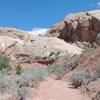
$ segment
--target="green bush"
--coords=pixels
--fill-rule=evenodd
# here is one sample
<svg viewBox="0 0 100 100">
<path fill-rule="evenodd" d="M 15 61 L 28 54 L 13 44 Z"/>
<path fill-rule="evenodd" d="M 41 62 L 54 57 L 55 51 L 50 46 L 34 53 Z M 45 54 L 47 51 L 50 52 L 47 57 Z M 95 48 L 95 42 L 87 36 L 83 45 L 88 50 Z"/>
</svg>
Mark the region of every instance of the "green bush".
<svg viewBox="0 0 100 100">
<path fill-rule="evenodd" d="M 0 53 L 0 71 L 10 71 L 11 70 L 10 63 L 10 58 L 5 55 L 4 55 Z"/>
<path fill-rule="evenodd" d="M 20 64 L 18 64 L 15 69 L 16 73 L 17 74 L 21 74 L 22 70 L 22 68 Z"/>
</svg>

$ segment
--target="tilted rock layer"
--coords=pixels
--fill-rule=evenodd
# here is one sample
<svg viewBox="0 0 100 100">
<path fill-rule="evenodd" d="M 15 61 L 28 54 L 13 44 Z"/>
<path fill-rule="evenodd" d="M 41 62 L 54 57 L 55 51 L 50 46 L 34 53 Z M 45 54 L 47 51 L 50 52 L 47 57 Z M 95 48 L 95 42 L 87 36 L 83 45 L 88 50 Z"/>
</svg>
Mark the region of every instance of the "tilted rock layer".
<svg viewBox="0 0 100 100">
<path fill-rule="evenodd" d="M 70 42 L 80 41 L 81 42 L 90 42 L 90 43 L 94 42 L 97 36 L 97 35 L 100 31 L 100 10 L 96 11 L 93 11 L 85 13 L 84 12 L 72 14 L 69 14 L 68 17 L 67 15 L 63 21 L 57 24 L 50 30 L 48 32 L 45 36 L 53 36 L 58 37 L 65 40 L 65 41 Z"/>
</svg>

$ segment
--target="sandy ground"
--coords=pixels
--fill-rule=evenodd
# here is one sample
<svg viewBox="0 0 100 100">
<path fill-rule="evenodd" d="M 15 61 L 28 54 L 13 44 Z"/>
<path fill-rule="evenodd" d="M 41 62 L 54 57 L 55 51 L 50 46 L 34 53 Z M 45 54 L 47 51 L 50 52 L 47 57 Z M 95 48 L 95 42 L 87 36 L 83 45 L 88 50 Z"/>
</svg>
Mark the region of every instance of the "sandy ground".
<svg viewBox="0 0 100 100">
<path fill-rule="evenodd" d="M 60 80 L 56 80 L 49 78 L 47 79 L 43 82 L 42 82 L 38 88 L 32 92 L 31 96 L 27 99 L 30 100 L 90 100 L 90 99 L 82 95 L 78 89 L 74 89 L 70 88 L 69 87 L 68 83 L 65 81 Z"/>
</svg>

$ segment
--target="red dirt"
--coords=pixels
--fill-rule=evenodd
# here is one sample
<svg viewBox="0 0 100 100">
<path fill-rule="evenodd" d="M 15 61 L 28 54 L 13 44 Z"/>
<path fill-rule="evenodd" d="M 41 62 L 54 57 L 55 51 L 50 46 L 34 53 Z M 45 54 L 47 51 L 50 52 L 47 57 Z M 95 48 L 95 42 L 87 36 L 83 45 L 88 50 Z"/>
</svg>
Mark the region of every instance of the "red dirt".
<svg viewBox="0 0 100 100">
<path fill-rule="evenodd" d="M 31 96 L 28 96 L 30 97 L 26 100 L 91 100 L 89 98 L 81 94 L 79 90 L 70 88 L 69 87 L 68 83 L 65 81 L 60 80 L 56 80 L 49 78 L 48 79 L 41 83 L 40 84 L 40 85 L 37 89 L 32 92 Z"/>
</svg>

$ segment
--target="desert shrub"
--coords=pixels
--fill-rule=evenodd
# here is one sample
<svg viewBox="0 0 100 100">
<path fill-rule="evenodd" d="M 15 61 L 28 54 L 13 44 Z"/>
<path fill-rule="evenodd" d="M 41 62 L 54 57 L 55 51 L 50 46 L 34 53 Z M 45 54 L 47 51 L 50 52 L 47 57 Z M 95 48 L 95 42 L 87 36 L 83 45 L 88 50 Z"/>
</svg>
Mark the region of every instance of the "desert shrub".
<svg viewBox="0 0 100 100">
<path fill-rule="evenodd" d="M 82 50 L 83 48 L 83 52 L 81 53 L 85 53 L 89 51 L 91 49 L 88 47 L 83 47 Z"/>
<path fill-rule="evenodd" d="M 83 47 L 85 48 L 81 48 L 83 49 L 82 53 L 88 53 L 92 51 L 93 50 L 95 49 L 91 47 Z"/>
<path fill-rule="evenodd" d="M 27 87 L 31 85 L 32 86 L 33 86 L 37 83 L 34 83 L 34 78 L 33 73 L 34 73 L 32 69 L 28 69 L 24 71 L 23 71 L 21 75 L 21 76 L 18 77 L 17 82 L 19 85 L 23 86 L 27 86 Z"/>
<path fill-rule="evenodd" d="M 12 84 L 11 88 L 10 88 L 13 96 L 17 99 L 15 100 L 24 100 L 24 99 L 29 92 L 30 92 L 30 88 L 25 87 L 21 87 L 16 84 Z"/>
<path fill-rule="evenodd" d="M 95 96 L 95 97 L 92 98 L 92 100 L 100 100 L 100 91 L 98 91 Z"/>
<path fill-rule="evenodd" d="M 22 86 L 22 84 L 18 84 L 17 82 L 17 78 L 20 77 L 21 74 L 17 76 L 16 74 L 12 74 L 15 76 L 10 75 L 12 76 L 5 76 L 7 77 L 6 81 L 7 80 L 5 87 L 6 88 L 8 88 L 11 92 L 14 98 L 16 98 L 16 100 L 24 100 L 24 98 L 29 92 L 30 94 L 30 88 L 26 86 Z M 8 84 L 8 82 L 9 82 L 9 83 Z M 4 83 L 3 82 L 3 84 L 4 84 Z M 4 91 L 5 91 L 5 90 L 4 89 Z"/>
<path fill-rule="evenodd" d="M 95 72 L 97 77 L 100 77 L 100 63 L 98 63 L 97 62 L 96 67 L 95 71 L 96 70 Z"/>
<path fill-rule="evenodd" d="M 8 75 L 6 74 L 1 73 L 0 78 L 0 92 L 1 92 L 0 94 L 5 93 L 6 89 L 10 90 L 14 98 L 16 98 L 16 100 L 24 100 L 24 97 L 26 97 L 28 93 L 32 92 L 30 90 L 30 89 L 35 87 L 38 86 L 39 82 L 43 80 L 44 80 L 44 79 L 48 74 L 47 69 L 45 68 L 26 68 L 21 70 L 21 74 L 20 75 L 16 75 L 15 73 L 15 69 L 13 73 Z M 18 69 L 18 73 L 20 72 L 19 70 L 20 68 Z"/>
<path fill-rule="evenodd" d="M 22 70 L 22 68 L 20 64 L 18 64 L 15 69 L 16 73 L 17 74 L 21 74 Z"/>
<path fill-rule="evenodd" d="M 15 97 L 19 100 L 24 100 L 25 96 L 29 93 L 30 90 L 29 89 L 25 87 L 20 87 L 22 88 L 18 88 L 17 93 L 17 97 Z"/>
<path fill-rule="evenodd" d="M 34 76 L 37 81 L 41 81 L 45 79 L 44 78 L 48 75 L 47 69 L 45 68 L 38 68 L 34 69 Z"/>
<path fill-rule="evenodd" d="M 52 51 L 51 52 L 47 52 L 40 56 L 36 56 L 35 59 L 37 61 L 43 60 L 46 61 L 44 60 L 52 61 L 56 60 L 59 54 L 59 52 L 56 52 L 56 53 Z"/>
<path fill-rule="evenodd" d="M 93 44 L 93 48 L 96 49 L 100 47 L 97 43 L 94 42 Z"/>
<path fill-rule="evenodd" d="M 10 63 L 10 58 L 5 55 L 4 55 L 0 53 L 0 71 L 10 71 L 11 70 Z"/>
<path fill-rule="evenodd" d="M 37 69 L 33 68 L 29 68 L 24 70 L 23 70 L 22 74 L 18 77 L 17 82 L 19 85 L 25 86 L 29 86 L 33 87 L 37 85 L 38 83 L 39 82 L 43 80 L 47 74 L 47 72 L 45 68 L 35 68 Z"/>
<path fill-rule="evenodd" d="M 0 79 L 0 88 L 3 88 L 9 86 L 9 80 L 5 77 L 1 76 Z"/>
<path fill-rule="evenodd" d="M 55 55 L 55 52 L 51 51 L 49 55 L 50 56 Z"/>
<path fill-rule="evenodd" d="M 17 95 L 17 92 L 19 87 L 18 86 L 16 83 L 11 83 L 11 85 L 9 89 L 10 89 L 12 94 L 16 99 Z"/>
<path fill-rule="evenodd" d="M 0 91 L 2 91 L 2 93 L 5 89 L 9 88 L 10 84 L 10 80 L 6 77 L 2 76 L 0 76 Z"/>
<path fill-rule="evenodd" d="M 80 56 L 81 55 L 74 55 L 73 57 L 69 58 L 68 62 L 67 60 L 68 65 L 72 65 L 70 66 L 75 65 L 77 66 L 79 64 Z"/>
<path fill-rule="evenodd" d="M 70 76 L 71 83 L 74 87 L 75 88 L 76 88 L 82 85 L 83 83 L 84 85 L 86 81 L 87 83 L 86 79 L 87 81 L 90 77 L 89 73 L 83 69 L 82 68 L 78 68 L 74 70 L 71 77 Z"/>
<path fill-rule="evenodd" d="M 48 65 L 48 73 L 50 73 L 54 74 L 58 76 L 62 76 L 66 71 L 67 69 L 68 71 L 69 66 L 65 63 L 63 64 L 54 64 Z"/>
<path fill-rule="evenodd" d="M 83 49 L 83 53 L 86 53 L 87 51 L 87 53 L 91 51 L 100 47 L 97 43 L 94 42 L 92 46 L 92 43 L 91 46 L 87 47 L 88 46 L 85 46 L 81 49 Z"/>
</svg>

